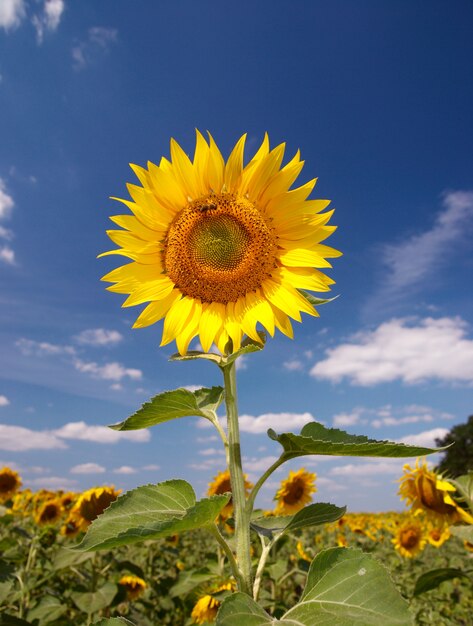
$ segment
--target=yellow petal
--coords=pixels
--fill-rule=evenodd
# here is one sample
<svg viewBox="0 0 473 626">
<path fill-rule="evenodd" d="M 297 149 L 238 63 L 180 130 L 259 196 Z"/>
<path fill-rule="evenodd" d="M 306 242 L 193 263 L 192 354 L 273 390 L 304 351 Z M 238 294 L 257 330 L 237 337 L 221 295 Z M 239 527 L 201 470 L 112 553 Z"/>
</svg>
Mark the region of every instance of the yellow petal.
<svg viewBox="0 0 473 626">
<path fill-rule="evenodd" d="M 177 178 L 181 186 L 185 191 L 186 195 L 194 199 L 198 198 L 201 195 L 197 181 L 193 165 L 189 158 L 178 143 L 172 138 L 170 144 L 171 157 L 174 170 Z"/>
<path fill-rule="evenodd" d="M 314 251 L 303 248 L 296 248 L 289 251 L 283 251 L 279 256 L 281 263 L 286 266 L 295 267 L 309 267 L 328 268 L 332 267 L 330 263 L 324 259 L 321 255 Z"/>
<path fill-rule="evenodd" d="M 164 322 L 161 346 L 166 345 L 175 339 L 183 330 L 192 314 L 194 306 L 195 300 L 186 296 L 173 303 L 166 315 Z"/>
<path fill-rule="evenodd" d="M 274 175 L 278 170 L 284 156 L 285 144 L 283 143 L 272 150 L 258 165 L 254 170 L 253 174 L 248 182 L 248 192 L 249 199 L 255 202 L 258 202 L 261 194 L 269 183 Z"/>
<path fill-rule="evenodd" d="M 143 224 L 135 215 L 118 215 L 109 217 L 111 218 L 109 219 L 122 228 L 133 233 L 140 238 L 152 242 L 160 241 L 165 235 L 165 229 L 157 227 L 152 229 Z"/>
<path fill-rule="evenodd" d="M 182 355 L 186 354 L 190 342 L 198 335 L 200 319 L 202 312 L 202 305 L 200 300 L 194 300 L 194 304 L 192 312 L 185 327 L 184 327 L 182 331 L 176 338 L 176 343 L 179 353 Z"/>
<path fill-rule="evenodd" d="M 335 282 L 321 273 L 316 274 L 314 269 L 304 270 L 306 268 L 288 268 L 282 267 L 279 271 L 284 283 L 288 283 L 293 287 L 297 289 L 306 289 L 312 291 L 325 292 L 330 290 L 329 284 L 333 284 Z M 325 278 L 327 280 L 322 280 L 321 276 Z"/>
<path fill-rule="evenodd" d="M 229 336 L 232 340 L 233 346 L 233 352 L 237 351 L 241 346 L 242 332 L 239 320 L 235 317 L 234 308 L 234 302 L 230 302 L 226 304 L 225 325 L 225 329 Z"/>
<path fill-rule="evenodd" d="M 158 301 L 152 302 L 145 307 L 138 317 L 133 325 L 133 328 L 142 328 L 154 324 L 164 317 L 169 309 L 175 301 L 181 298 L 181 293 L 176 289 L 163 299 Z"/>
<path fill-rule="evenodd" d="M 266 206 L 268 213 L 277 213 L 284 214 L 287 212 L 293 211 L 296 206 L 304 202 L 312 191 L 317 181 L 316 178 L 309 181 L 305 184 L 299 187 L 279 195 L 271 199 Z M 303 209 L 310 213 L 315 211 L 305 204 Z"/>
<path fill-rule="evenodd" d="M 276 327 L 284 334 L 293 340 L 294 334 L 291 322 L 286 314 L 278 308 L 272 305 L 271 305 L 273 310 L 275 322 Z"/>
<path fill-rule="evenodd" d="M 261 196 L 261 203 L 264 207 L 270 199 L 282 193 L 287 191 L 297 178 L 303 168 L 304 162 L 300 160 L 300 152 L 298 151 L 291 161 L 274 176 Z"/>
<path fill-rule="evenodd" d="M 202 347 L 204 352 L 208 352 L 215 338 L 216 334 L 220 331 L 225 319 L 225 305 L 218 303 L 205 304 L 203 308 L 199 326 L 199 334 Z"/>
<path fill-rule="evenodd" d="M 136 288 L 122 305 L 122 307 L 129 307 L 149 301 L 154 301 L 163 299 L 172 291 L 175 286 L 173 282 L 169 278 L 164 276 L 164 277 L 145 283 Z"/>
<path fill-rule="evenodd" d="M 227 191 L 231 192 L 235 191 L 238 187 L 243 168 L 243 158 L 246 136 L 248 135 L 244 134 L 238 141 L 232 151 L 225 166 L 224 183 Z"/>
<path fill-rule="evenodd" d="M 210 188 L 216 193 L 220 193 L 222 189 L 224 180 L 224 173 L 225 165 L 224 160 L 211 134 L 208 133 L 210 145 L 210 151 L 208 163 L 208 177 Z"/>
</svg>

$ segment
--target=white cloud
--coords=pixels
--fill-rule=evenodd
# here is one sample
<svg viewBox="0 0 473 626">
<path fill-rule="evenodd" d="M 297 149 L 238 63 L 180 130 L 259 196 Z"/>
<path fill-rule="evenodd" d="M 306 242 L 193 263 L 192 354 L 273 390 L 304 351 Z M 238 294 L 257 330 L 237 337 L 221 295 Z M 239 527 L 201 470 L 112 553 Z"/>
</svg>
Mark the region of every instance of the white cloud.
<svg viewBox="0 0 473 626">
<path fill-rule="evenodd" d="M 281 412 L 283 413 L 271 413 L 263 414 L 259 416 L 243 415 L 239 416 L 240 431 L 254 434 L 265 433 L 270 428 L 278 431 L 293 430 L 301 427 L 315 419 L 312 414 L 307 412 L 302 414 Z"/>
<path fill-rule="evenodd" d="M 32 355 L 41 357 L 46 356 L 54 356 L 63 354 L 74 355 L 76 350 L 71 346 L 55 344 L 52 344 L 48 342 L 40 342 L 24 338 L 20 338 L 16 343 L 16 345 L 25 356 L 32 356 Z"/>
<path fill-rule="evenodd" d="M 216 435 L 210 435 L 212 436 L 202 437 L 197 437 L 196 440 L 197 443 L 207 443 L 216 441 L 220 438 Z"/>
<path fill-rule="evenodd" d="M 199 455 L 206 456 L 225 456 L 225 452 L 223 449 L 207 448 L 208 449 L 199 450 Z"/>
<path fill-rule="evenodd" d="M 94 61 L 97 55 L 107 53 L 111 45 L 117 42 L 118 37 L 118 33 L 117 29 L 108 27 L 91 27 L 88 31 L 86 39 L 79 42 L 72 48 L 73 68 L 77 70 L 81 70 Z"/>
<path fill-rule="evenodd" d="M 36 30 L 38 43 L 42 43 L 45 31 L 54 32 L 58 27 L 65 7 L 63 0 L 45 0 L 42 14 L 33 16 L 32 22 Z"/>
<path fill-rule="evenodd" d="M 0 260 L 9 265 L 15 265 L 16 263 L 14 250 L 11 247 L 7 246 L 3 246 L 1 247 L 0 248 Z"/>
<path fill-rule="evenodd" d="M 70 470 L 71 473 L 76 474 L 97 474 L 105 472 L 105 468 L 99 464 L 90 462 L 91 463 L 86 463 L 73 466 Z"/>
<path fill-rule="evenodd" d="M 350 413 L 341 413 L 334 415 L 333 420 L 333 426 L 338 427 L 342 427 L 351 426 L 360 423 L 366 423 L 366 420 L 361 420 L 361 416 L 364 410 L 360 409 L 355 409 Z"/>
<path fill-rule="evenodd" d="M 115 345 L 122 341 L 123 337 L 117 330 L 109 330 L 101 328 L 96 329 L 88 329 L 83 331 L 74 338 L 78 343 L 93 346 L 101 347 Z"/>
<path fill-rule="evenodd" d="M 14 202 L 12 196 L 10 196 L 6 189 L 6 184 L 4 180 L 0 177 L 0 219 L 4 219 L 10 216 L 12 210 L 14 206 Z"/>
<path fill-rule="evenodd" d="M 126 475 L 134 474 L 138 471 L 136 469 L 130 466 L 123 465 L 113 470 L 113 473 L 117 474 Z"/>
<path fill-rule="evenodd" d="M 405 463 L 405 459 L 396 459 L 392 460 L 375 461 L 356 463 L 351 463 L 334 467 L 330 469 L 329 474 L 335 476 L 357 477 L 364 476 L 376 476 L 382 474 L 388 474 L 401 476 L 402 472 L 402 468 Z"/>
<path fill-rule="evenodd" d="M 0 238 L 5 240 L 9 241 L 13 239 L 13 232 L 10 230 L 0 225 Z"/>
<path fill-rule="evenodd" d="M 75 368 L 82 373 L 86 373 L 91 375 L 96 378 L 118 382 L 127 377 L 133 380 L 140 380 L 142 377 L 142 373 L 140 369 L 126 368 L 118 362 L 112 362 L 100 365 L 94 362 L 86 362 L 79 359 L 75 359 L 74 364 Z"/>
<path fill-rule="evenodd" d="M 0 407 L 7 406 L 11 403 L 10 402 L 6 396 L 2 395 L 0 395 Z"/>
<path fill-rule="evenodd" d="M 383 278 L 383 285 L 375 296 L 376 302 L 381 306 L 402 295 L 406 295 L 410 289 L 422 283 L 426 284 L 426 279 L 444 266 L 456 251 L 459 242 L 465 241 L 473 224 L 473 191 L 456 191 L 445 195 L 443 201 L 444 210 L 438 213 L 434 222 L 430 229 L 407 238 L 399 243 L 386 245 L 381 250 L 383 260 L 388 272 Z"/>
<path fill-rule="evenodd" d="M 304 369 L 304 365 L 303 364 L 300 360 L 296 359 L 294 359 L 287 361 L 283 362 L 283 367 L 289 371 L 300 371 Z"/>
<path fill-rule="evenodd" d="M 27 486 L 41 489 L 62 490 L 71 490 L 75 488 L 77 484 L 76 480 L 53 476 L 44 476 L 31 480 L 25 481 Z"/>
<path fill-rule="evenodd" d="M 36 431 L 23 427 L 0 424 L 0 449 L 6 450 L 11 452 L 24 451 L 36 449 L 42 449 L 46 450 L 57 449 L 64 449 L 68 447 L 60 438 L 50 431 Z"/>
<path fill-rule="evenodd" d="M 124 439 L 137 442 L 145 442 L 149 441 L 151 436 L 148 430 L 126 431 L 115 431 L 105 426 L 97 425 L 89 425 L 82 421 L 77 422 L 69 422 L 60 428 L 53 431 L 54 435 L 63 439 L 68 439 L 89 441 L 102 444 L 116 443 Z"/>
<path fill-rule="evenodd" d="M 149 471 L 156 471 L 160 469 L 160 466 L 156 464 L 149 464 L 142 467 L 142 470 Z"/>
<path fill-rule="evenodd" d="M 24 0 L 1 0 L 0 5 L 0 28 L 4 28 L 6 31 L 18 27 L 25 15 L 25 5 Z"/>
<path fill-rule="evenodd" d="M 236 369 L 238 371 L 242 371 L 247 369 L 248 367 L 248 358 L 243 356 L 242 356 L 237 359 L 235 363 Z"/>
<path fill-rule="evenodd" d="M 313 377 L 338 382 L 346 377 L 354 384 L 368 386 L 398 380 L 411 384 L 434 378 L 443 381 L 473 383 L 473 340 L 466 338 L 467 323 L 459 317 L 434 319 L 429 317 L 411 324 L 407 319 L 394 319 L 379 326 L 376 330 L 358 333 L 352 343 L 345 343 L 335 348 L 326 350 L 327 358 L 315 364 L 309 372 Z"/>
<path fill-rule="evenodd" d="M 183 386 L 183 388 L 191 392 L 194 392 L 202 388 L 204 386 L 202 385 L 187 385 Z"/>
<path fill-rule="evenodd" d="M 434 429 L 416 434 L 406 436 L 399 440 L 402 443 L 419 446 L 426 447 L 436 447 L 435 439 L 441 439 L 450 431 L 445 428 L 436 428 Z"/>
<path fill-rule="evenodd" d="M 262 472 L 268 469 L 278 458 L 278 457 L 270 455 L 271 456 L 267 456 L 258 458 L 244 458 L 244 465 L 245 471 L 252 472 Z"/>
</svg>

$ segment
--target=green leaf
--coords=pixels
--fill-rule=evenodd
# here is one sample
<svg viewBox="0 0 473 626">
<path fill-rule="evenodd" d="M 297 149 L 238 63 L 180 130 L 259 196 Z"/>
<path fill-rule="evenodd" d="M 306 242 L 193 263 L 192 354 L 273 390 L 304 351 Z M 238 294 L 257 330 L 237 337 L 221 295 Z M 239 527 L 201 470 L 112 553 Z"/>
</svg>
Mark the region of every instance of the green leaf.
<svg viewBox="0 0 473 626">
<path fill-rule="evenodd" d="M 298 289 L 299 293 L 313 306 L 318 306 L 331 302 L 335 300 L 339 297 L 338 295 L 328 299 L 318 298 L 306 291 L 301 289 Z"/>
<path fill-rule="evenodd" d="M 452 534 L 462 540 L 473 544 L 473 525 L 467 525 L 463 526 L 459 525 L 460 526 L 450 526 L 450 530 Z"/>
<path fill-rule="evenodd" d="M 222 360 L 222 356 L 218 354 L 211 352 L 207 353 L 199 351 L 189 351 L 184 355 L 177 353 L 172 355 L 169 360 L 172 361 L 186 361 L 198 359 L 202 359 L 211 361 L 217 363 L 219 366 Z"/>
<path fill-rule="evenodd" d="M 219 387 L 197 389 L 193 392 L 183 388 L 164 392 L 157 395 L 148 402 L 144 403 L 138 411 L 124 421 L 109 426 L 110 428 L 120 431 L 142 429 L 174 419 L 190 416 L 199 416 L 209 419 L 214 419 L 214 413 L 223 400 L 223 388 Z"/>
<path fill-rule="evenodd" d="M 386 441 L 373 440 L 365 436 L 352 435 L 338 429 L 328 428 L 317 422 L 313 422 L 305 425 L 302 429 L 300 435 L 289 433 L 276 434 L 272 429 L 268 429 L 268 436 L 283 446 L 284 452 L 280 457 L 286 460 L 305 455 L 315 455 L 375 457 L 410 457 L 426 455 L 440 450 Z"/>
<path fill-rule="evenodd" d="M 262 331 L 256 331 L 261 340 L 262 341 L 258 342 L 250 338 L 246 338 L 242 343 L 240 349 L 226 357 L 224 364 L 227 365 L 234 362 L 241 356 L 251 353 L 260 351 L 264 348 L 266 340 L 266 334 Z"/>
<path fill-rule="evenodd" d="M 11 594 L 14 585 L 14 581 L 12 580 L 8 580 L 4 582 L 0 582 L 0 603 L 1 603 L 7 599 Z"/>
<path fill-rule="evenodd" d="M 79 553 L 71 548 L 61 548 L 57 553 L 54 558 L 52 562 L 52 570 L 55 571 L 66 568 L 79 565 L 88 560 L 93 558 L 94 555 L 91 553 Z"/>
<path fill-rule="evenodd" d="M 99 622 L 95 622 L 91 625 L 93 626 L 136 626 L 123 617 L 111 617 L 103 619 L 102 618 Z"/>
<path fill-rule="evenodd" d="M 82 611 L 89 615 L 94 613 L 109 606 L 113 600 L 118 590 L 117 584 L 108 582 L 95 592 L 87 592 L 83 593 L 75 592 L 71 593 L 71 598 L 75 605 Z"/>
<path fill-rule="evenodd" d="M 453 568 L 438 568 L 440 569 L 431 570 L 423 574 L 417 579 L 413 595 L 416 596 L 420 594 L 436 588 L 443 582 L 455 578 L 464 577 L 468 578 L 468 575 L 461 570 Z"/>
<path fill-rule="evenodd" d="M 217 572 L 213 573 L 207 566 L 196 570 L 185 570 L 180 573 L 177 581 L 170 589 L 168 594 L 172 597 L 179 597 L 187 595 L 191 591 L 192 591 L 197 587 L 203 584 L 207 584 L 213 580 L 219 578 L 219 574 Z"/>
<path fill-rule="evenodd" d="M 15 567 L 10 563 L 2 559 L 0 559 L 0 582 L 4 582 L 8 579 L 12 577 L 13 577 L 15 571 Z"/>
<path fill-rule="evenodd" d="M 329 503 L 315 503 L 305 507 L 292 516 L 268 517 L 262 517 L 255 519 L 251 522 L 251 527 L 260 534 L 272 538 L 273 535 L 281 535 L 288 532 L 292 532 L 307 527 L 320 525 L 338 520 L 346 513 L 346 507 L 341 508 Z"/>
<path fill-rule="evenodd" d="M 41 599 L 39 603 L 32 609 L 28 611 L 28 619 L 32 621 L 36 619 L 40 621 L 41 625 L 50 623 L 58 618 L 67 611 L 67 605 L 55 597 L 47 595 Z"/>
<path fill-rule="evenodd" d="M 284 614 L 280 620 L 276 620 L 269 615 L 248 596 L 241 593 L 233 594 L 223 602 L 217 617 L 217 626 L 259 626 L 279 624 L 283 626 L 371 626 L 408 626 L 412 624 L 412 618 L 408 610 L 408 606 L 397 590 L 384 567 L 359 550 L 343 548 L 332 548 L 319 553 L 310 566 L 307 582 L 300 602 Z"/>
<path fill-rule="evenodd" d="M 145 540 L 166 537 L 187 530 L 191 530 L 212 524 L 222 509 L 230 499 L 231 494 L 213 496 L 196 502 L 196 496 L 190 484 L 183 480 L 172 480 L 152 485 L 141 486 L 120 496 L 90 526 L 80 545 L 73 547 L 77 550 L 96 550 L 130 544 Z"/>
<path fill-rule="evenodd" d="M 469 472 L 469 473 L 458 477 L 451 482 L 455 485 L 457 482 L 460 487 L 462 494 L 471 501 L 473 501 L 473 472 Z"/>
</svg>

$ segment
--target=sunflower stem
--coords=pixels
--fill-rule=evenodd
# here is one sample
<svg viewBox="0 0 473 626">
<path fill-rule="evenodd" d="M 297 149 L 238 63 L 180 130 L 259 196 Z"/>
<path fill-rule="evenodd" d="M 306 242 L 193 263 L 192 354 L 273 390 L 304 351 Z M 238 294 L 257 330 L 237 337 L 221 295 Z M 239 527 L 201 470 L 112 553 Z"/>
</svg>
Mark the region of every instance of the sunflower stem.
<svg viewBox="0 0 473 626">
<path fill-rule="evenodd" d="M 284 463 L 286 459 L 281 456 L 281 457 L 274 462 L 264 473 L 259 479 L 251 491 L 246 504 L 247 510 L 247 515 L 251 516 L 255 499 L 260 489 L 264 483 L 269 477 L 278 467 Z"/>
<path fill-rule="evenodd" d="M 245 485 L 242 465 L 237 402 L 236 377 L 236 368 L 235 361 L 221 366 L 223 372 L 225 391 L 225 400 L 227 412 L 229 468 L 232 492 L 232 498 L 235 522 L 236 560 L 241 576 L 239 582 L 241 591 L 251 596 L 252 582 L 250 546 L 250 532 L 249 523 L 250 517 L 247 512 L 246 505 Z"/>
</svg>

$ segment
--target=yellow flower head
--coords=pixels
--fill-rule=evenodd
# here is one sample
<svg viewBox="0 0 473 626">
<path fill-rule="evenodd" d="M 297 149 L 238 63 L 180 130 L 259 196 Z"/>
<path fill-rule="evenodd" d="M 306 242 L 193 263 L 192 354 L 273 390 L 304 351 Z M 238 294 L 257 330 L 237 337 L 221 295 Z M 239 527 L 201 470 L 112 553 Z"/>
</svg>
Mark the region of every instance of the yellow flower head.
<svg viewBox="0 0 473 626">
<path fill-rule="evenodd" d="M 199 624 L 211 623 L 215 621 L 221 602 L 210 595 L 206 594 L 197 601 L 192 611 L 191 616 L 194 623 Z"/>
<path fill-rule="evenodd" d="M 426 536 L 420 523 L 411 519 L 406 521 L 397 528 L 395 536 L 392 541 L 397 551 L 404 557 L 411 558 L 423 550 L 426 544 Z"/>
<path fill-rule="evenodd" d="M 140 597 L 145 591 L 147 587 L 147 583 L 141 578 L 137 576 L 133 575 L 127 575 L 122 577 L 119 581 L 119 585 L 125 588 L 128 600 L 134 600 Z"/>
<path fill-rule="evenodd" d="M 437 548 L 441 546 L 451 537 L 451 533 L 449 527 L 445 525 L 443 527 L 438 525 L 436 526 L 430 524 L 427 533 L 427 540 L 429 544 Z"/>
<path fill-rule="evenodd" d="M 120 490 L 116 491 L 113 486 L 106 486 L 91 489 L 81 494 L 71 510 L 70 515 L 72 519 L 76 520 L 77 526 L 82 530 L 86 529 L 90 523 L 100 515 L 120 494 Z"/>
<path fill-rule="evenodd" d="M 438 474 L 429 469 L 424 459 L 422 463 L 418 457 L 415 468 L 404 464 L 404 474 L 400 480 L 399 494 L 412 508 L 416 512 L 424 512 L 432 520 L 436 520 L 441 523 L 446 522 L 451 524 L 461 521 L 468 523 L 473 523 L 473 517 L 466 511 L 459 506 L 451 496 L 451 492 L 455 492 L 455 488 Z"/>
<path fill-rule="evenodd" d="M 18 491 L 21 486 L 22 482 L 20 477 L 18 473 L 5 466 L 0 469 L 0 503 L 8 500 Z"/>
<path fill-rule="evenodd" d="M 128 295 L 124 307 L 148 303 L 135 322 L 135 328 L 148 326 L 164 318 L 162 346 L 175 340 L 180 353 L 184 354 L 193 338 L 198 337 L 205 353 L 215 344 L 223 354 L 230 338 L 233 350 L 238 350 L 244 334 L 261 342 L 255 328 L 260 323 L 272 337 L 276 328 L 289 337 L 293 336 L 290 318 L 300 322 L 302 312 L 315 316 L 319 315 L 299 289 L 325 293 L 334 282 L 319 270 L 331 266 L 327 259 L 342 254 L 322 243 L 336 228 L 327 224 L 334 211 L 322 212 L 330 202 L 326 200 L 307 200 L 315 185 L 316 178 L 298 188 L 291 189 L 303 166 L 299 152 L 282 168 L 285 143 L 271 150 L 267 135 L 251 160 L 245 166 L 243 154 L 246 134 L 237 142 L 226 163 L 210 134 L 208 143 L 197 130 L 195 154 L 191 161 L 175 140 L 171 140 L 171 159 L 162 158 L 158 166 L 149 162 L 147 169 L 135 165 L 131 166 L 142 185 L 127 185 L 132 201 L 120 200 L 133 213 L 110 218 L 121 229 L 107 231 L 108 236 L 119 248 L 100 255 L 117 254 L 129 258 L 131 262 L 108 273 L 102 280 L 115 284 L 108 290 Z"/>
<path fill-rule="evenodd" d="M 275 511 L 276 515 L 290 515 L 295 513 L 312 501 L 312 493 L 316 492 L 315 481 L 316 477 L 316 473 L 311 473 L 302 468 L 295 472 L 290 470 L 288 478 L 282 481 L 274 499 L 278 502 Z"/>
<path fill-rule="evenodd" d="M 225 494 L 232 491 L 231 487 L 230 474 L 229 470 L 222 471 L 219 471 L 210 484 L 207 493 L 208 496 Z M 223 519 L 227 519 L 232 515 L 233 509 L 232 499 L 230 499 L 226 506 L 221 510 L 220 517 Z M 247 476 L 245 473 L 244 477 L 245 491 L 248 496 L 248 494 L 253 485 L 247 480 Z"/>
<path fill-rule="evenodd" d="M 54 524 L 60 520 L 63 514 L 64 509 L 63 509 L 60 498 L 52 498 L 44 501 L 38 509 L 35 515 L 35 520 L 38 525 L 50 525 Z"/>
</svg>

